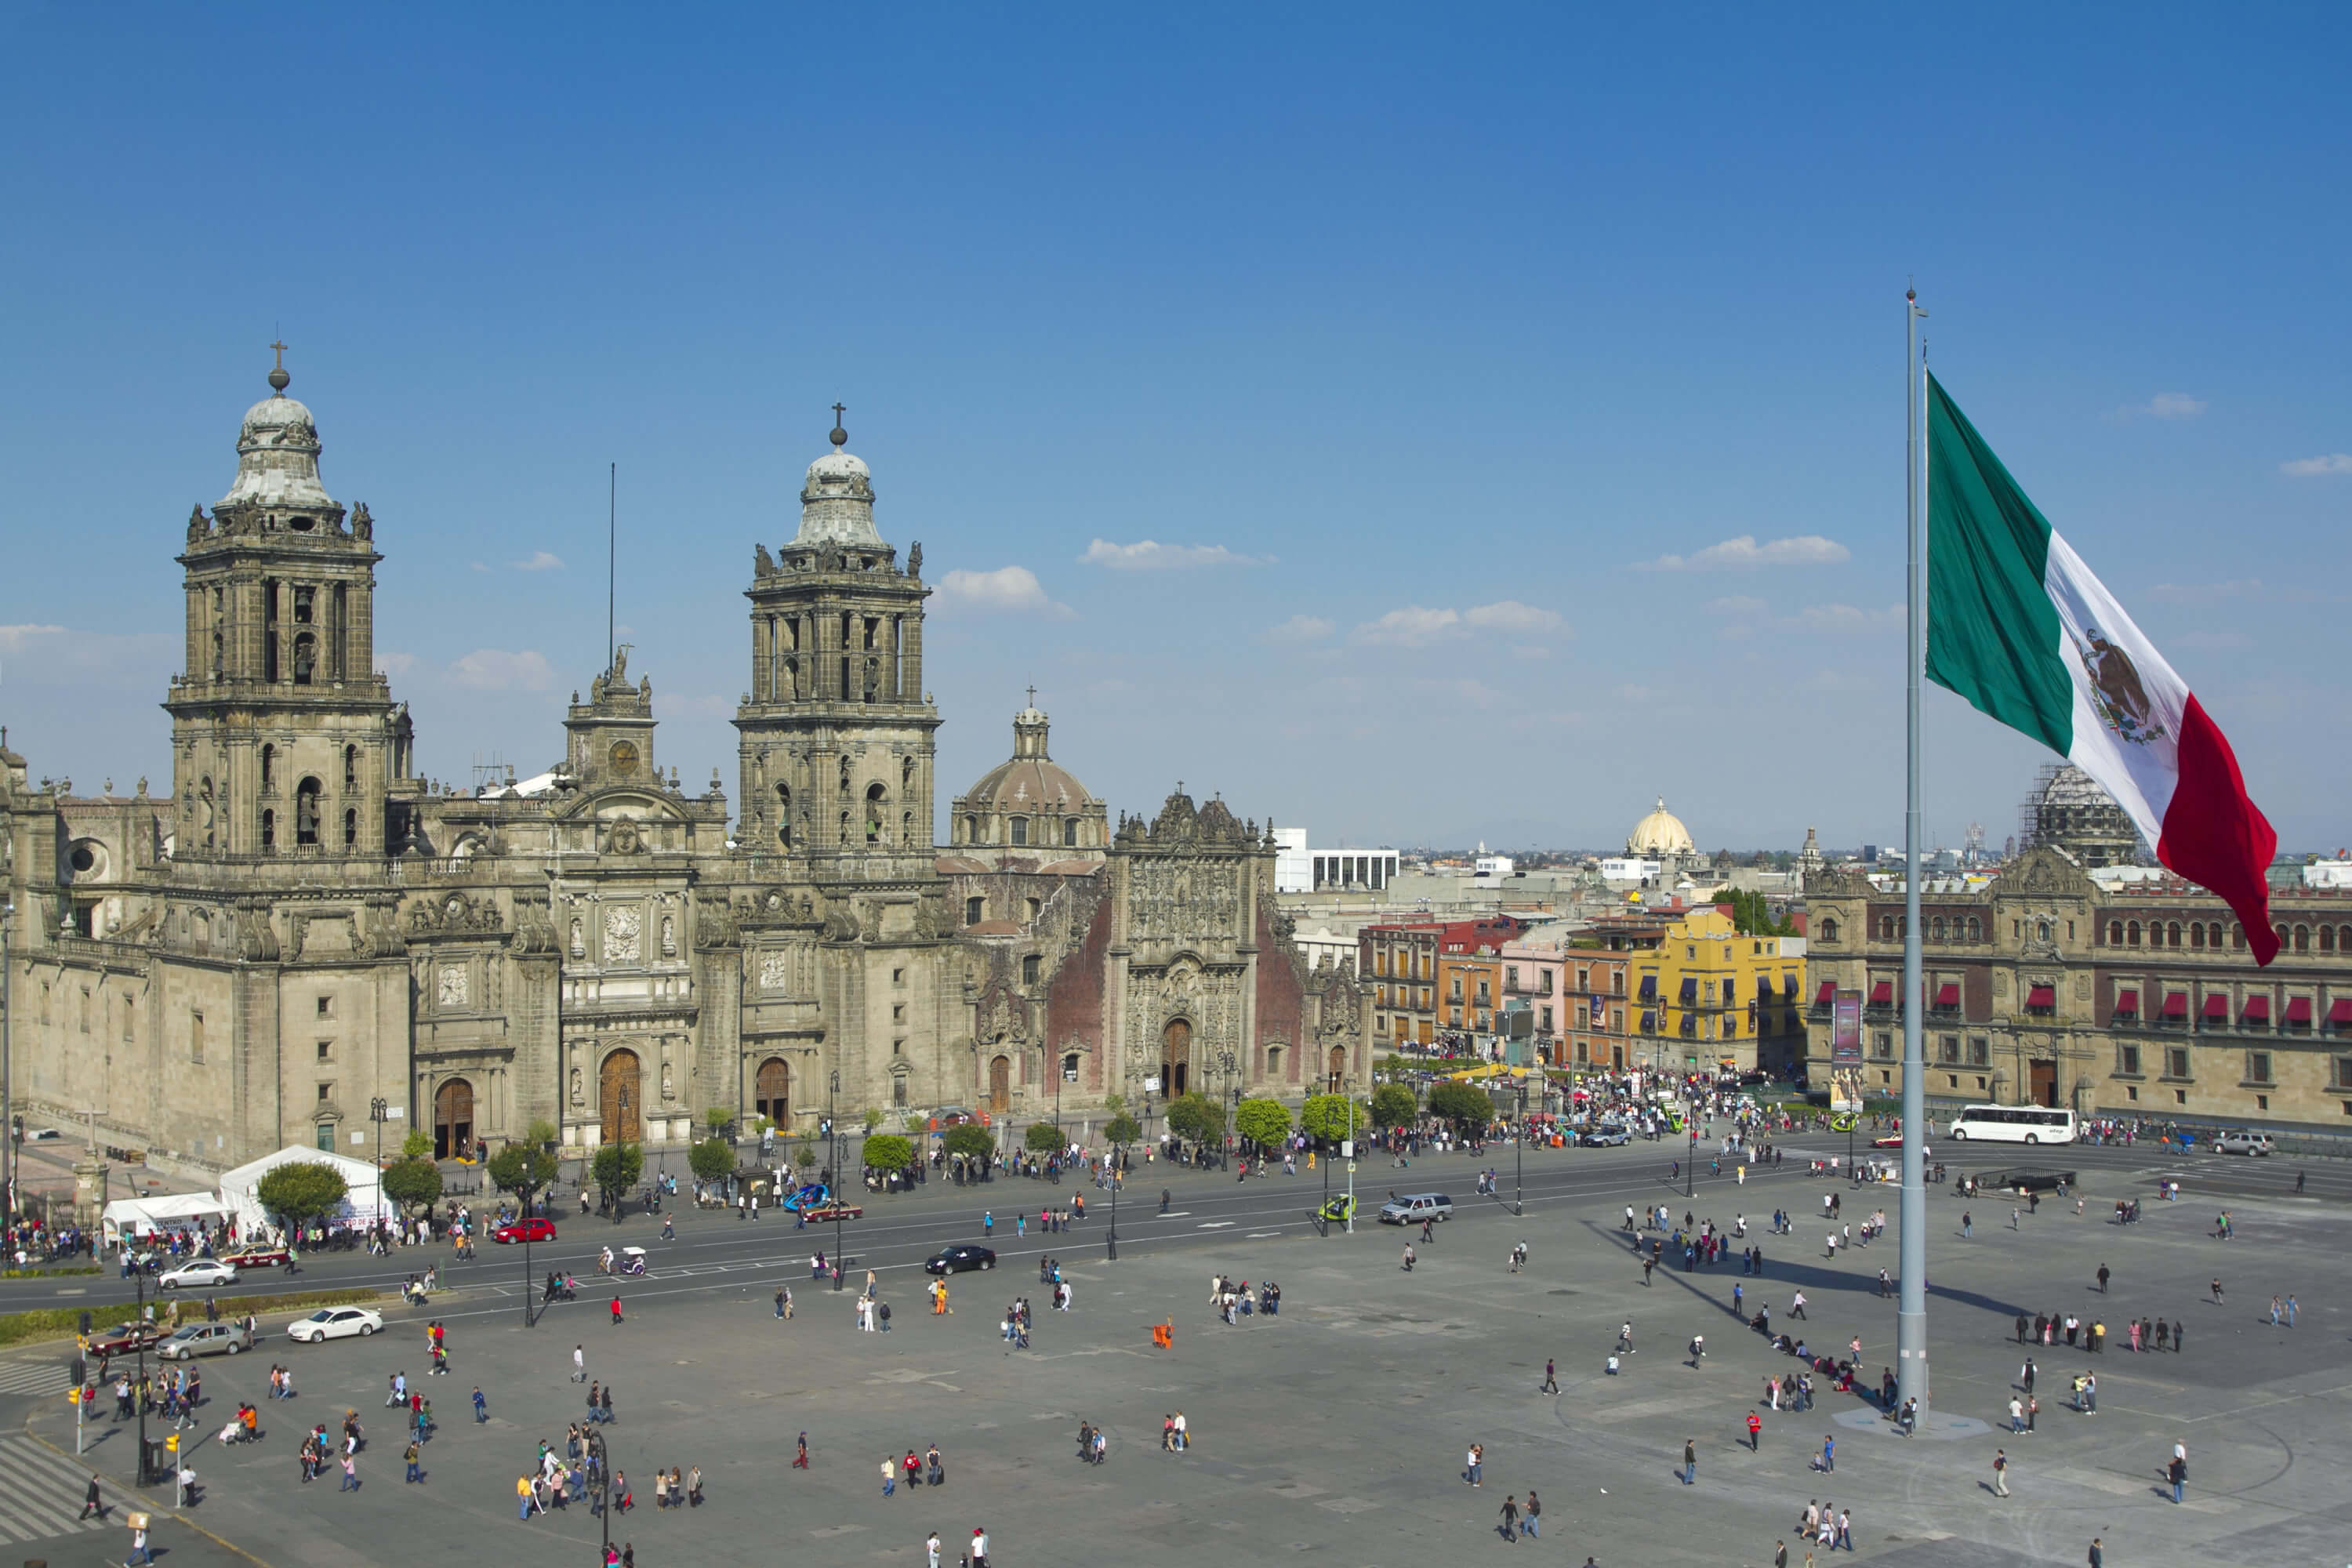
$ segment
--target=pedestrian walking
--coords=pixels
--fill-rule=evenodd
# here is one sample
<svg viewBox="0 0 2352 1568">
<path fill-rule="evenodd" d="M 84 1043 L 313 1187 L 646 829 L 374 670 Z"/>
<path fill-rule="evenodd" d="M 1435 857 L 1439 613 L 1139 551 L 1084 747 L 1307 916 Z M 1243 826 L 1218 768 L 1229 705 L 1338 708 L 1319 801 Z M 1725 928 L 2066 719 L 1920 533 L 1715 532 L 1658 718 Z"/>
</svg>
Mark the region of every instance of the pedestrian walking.
<svg viewBox="0 0 2352 1568">
<path fill-rule="evenodd" d="M 1994 1479 L 1993 1491 L 1995 1496 L 2007 1497 L 2011 1495 L 2006 1481 L 2006 1474 L 2010 1465 L 2004 1449 L 1998 1449 L 1993 1463 Z"/>
<path fill-rule="evenodd" d="M 623 1321 L 623 1310 L 621 1300 L 616 1293 L 612 1299 L 610 1303 L 611 1323 L 617 1325 Z"/>
<path fill-rule="evenodd" d="M 1541 1509 L 1539 1499 L 1531 1487 L 1525 1504 L 1523 1527 L 1527 1537 L 1533 1539 L 1539 1538 L 1539 1519 Z"/>
<path fill-rule="evenodd" d="M 1694 1440 L 1686 1438 L 1684 1452 L 1684 1467 L 1682 1478 L 1683 1483 L 1687 1486 L 1695 1484 L 1696 1466 L 1696 1448 Z"/>
<path fill-rule="evenodd" d="M 103 1520 L 106 1510 L 101 1499 L 98 1476 L 93 1472 L 88 1481 L 85 1501 L 77 1521 L 96 1517 Z"/>
<path fill-rule="evenodd" d="M 2104 1558 L 2102 1540 L 2095 1537 L 2088 1549 L 2086 1561 L 2088 1568 L 2104 1568 Z"/>
<path fill-rule="evenodd" d="M 2171 1490 L 2171 1500 L 2177 1505 L 2182 1502 L 2187 1468 L 2185 1458 L 2177 1452 L 2170 1460 L 2167 1469 L 2167 1476 Z"/>
<path fill-rule="evenodd" d="M 347 1446 L 341 1458 L 342 1479 L 338 1491 L 355 1491 L 361 1489 L 355 1468 L 355 1453 Z"/>
<path fill-rule="evenodd" d="M 572 1382 L 586 1382 L 586 1374 L 584 1369 L 584 1348 L 583 1344 L 576 1343 L 572 1356 Z"/>
<path fill-rule="evenodd" d="M 1507 1496 L 1499 1511 L 1501 1520 L 1500 1533 L 1505 1542 L 1517 1542 L 1517 1526 L 1519 1511 L 1515 1497 Z"/>
<path fill-rule="evenodd" d="M 1556 1362 L 1549 1357 L 1547 1361 L 1545 1380 L 1538 1391 L 1549 1394 L 1557 1395 L 1559 1392 L 1556 1375 Z"/>
<path fill-rule="evenodd" d="M 405 1467 L 404 1484 L 420 1483 L 423 1479 L 421 1468 L 421 1447 L 417 1439 L 412 1438 L 408 1443 L 404 1453 Z"/>
<path fill-rule="evenodd" d="M 1759 1415 L 1752 1408 L 1747 1416 L 1747 1426 L 1750 1440 L 1752 1453 L 1760 1453 L 1760 1432 L 1762 1424 Z"/>
<path fill-rule="evenodd" d="M 2211 1280 L 2210 1285 L 2211 1299 L 2216 1305 L 2223 1304 L 2224 1299 L 2223 1288 L 2221 1280 L 2216 1277 Z"/>
<path fill-rule="evenodd" d="M 1465 1458 L 1465 1480 L 1475 1488 L 1483 1487 L 1483 1445 L 1474 1443 L 1468 1449 Z"/>
<path fill-rule="evenodd" d="M 2012 1434 L 2023 1433 L 2024 1428 L 2024 1413 L 2021 1401 L 2013 1395 L 2009 1402 L 2010 1427 Z"/>
<path fill-rule="evenodd" d="M 488 1420 L 486 1397 L 477 1384 L 472 1391 L 471 1399 L 477 1424 L 486 1424 Z"/>
<path fill-rule="evenodd" d="M 2109 1267 L 2104 1261 L 2098 1268 L 2096 1275 L 2100 1291 L 2103 1295 L 2108 1293 L 2110 1276 Z"/>
</svg>

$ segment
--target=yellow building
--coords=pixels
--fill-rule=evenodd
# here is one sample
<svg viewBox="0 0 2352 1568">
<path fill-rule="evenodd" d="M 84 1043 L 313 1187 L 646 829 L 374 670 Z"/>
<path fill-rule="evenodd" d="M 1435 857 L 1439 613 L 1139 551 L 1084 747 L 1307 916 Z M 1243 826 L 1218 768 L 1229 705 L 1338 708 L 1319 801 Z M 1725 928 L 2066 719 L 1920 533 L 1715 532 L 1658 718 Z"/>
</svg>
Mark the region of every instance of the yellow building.
<svg viewBox="0 0 2352 1568">
<path fill-rule="evenodd" d="M 1805 977 L 1803 938 L 1741 935 L 1723 910 L 1707 906 L 1664 922 L 1654 946 L 1644 945 L 1630 954 L 1637 1027 L 1628 1043 L 1630 1063 L 1676 1072 L 1763 1069 L 1782 1077 L 1803 1059 L 1805 1037 L 1801 996 Z"/>
</svg>

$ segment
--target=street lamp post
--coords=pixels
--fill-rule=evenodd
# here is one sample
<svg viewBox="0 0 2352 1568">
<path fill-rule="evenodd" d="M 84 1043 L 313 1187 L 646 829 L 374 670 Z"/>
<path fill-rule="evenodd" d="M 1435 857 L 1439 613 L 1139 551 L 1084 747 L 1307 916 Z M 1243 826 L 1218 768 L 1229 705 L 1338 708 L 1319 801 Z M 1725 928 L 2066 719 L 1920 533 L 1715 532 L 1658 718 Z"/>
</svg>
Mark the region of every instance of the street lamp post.
<svg viewBox="0 0 2352 1568">
<path fill-rule="evenodd" d="M 372 1224 L 381 1238 L 383 1225 L 383 1193 L 382 1180 L 383 1168 L 383 1132 L 389 1108 L 387 1100 L 376 1097 L 370 1101 L 370 1118 L 375 1126 L 376 1163 L 378 1173 L 375 1214 L 372 1217 Z"/>
<path fill-rule="evenodd" d="M 838 1069 L 832 1069 L 829 1079 L 828 1124 L 830 1131 L 832 1187 L 838 1187 L 842 1174 L 843 1142 L 836 1107 L 839 1080 Z M 843 1289 L 845 1272 L 841 1255 L 843 1217 L 839 1193 L 829 1191 L 828 1197 L 835 1208 L 835 1243 L 833 1260 L 833 1289 L 836 1291 Z"/>
<path fill-rule="evenodd" d="M 1117 1227 L 1118 1194 L 1120 1185 L 1120 1160 L 1123 1145 L 1115 1142 L 1111 1144 L 1109 1175 L 1111 1196 L 1111 1213 L 1107 1242 L 1107 1259 L 1115 1261 L 1118 1258 Z"/>
<path fill-rule="evenodd" d="M 1686 1131 L 1688 1138 L 1687 1156 L 1685 1164 L 1686 1199 L 1694 1195 L 1696 1152 L 1697 1135 L 1696 1119 L 1685 1101 Z"/>
<path fill-rule="evenodd" d="M 600 1496 L 597 1510 L 600 1521 L 600 1562 L 611 1561 L 609 1533 L 611 1511 L 611 1469 L 609 1451 L 602 1433 L 592 1433 L 587 1436 L 588 1452 L 596 1464 Z"/>
<path fill-rule="evenodd" d="M 1515 1215 L 1524 1216 L 1524 1150 L 1528 1133 L 1527 1121 L 1527 1089 L 1523 1079 L 1517 1086 L 1517 1122 L 1515 1161 Z"/>
<path fill-rule="evenodd" d="M 11 981 L 11 943 L 16 906 L 12 900 L 0 904 L 0 1135 L 6 1138 L 5 1151 L 0 1151 L 0 1209 L 7 1218 L 14 1219 L 19 1147 L 13 1103 L 12 1053 L 13 1019 Z"/>
</svg>

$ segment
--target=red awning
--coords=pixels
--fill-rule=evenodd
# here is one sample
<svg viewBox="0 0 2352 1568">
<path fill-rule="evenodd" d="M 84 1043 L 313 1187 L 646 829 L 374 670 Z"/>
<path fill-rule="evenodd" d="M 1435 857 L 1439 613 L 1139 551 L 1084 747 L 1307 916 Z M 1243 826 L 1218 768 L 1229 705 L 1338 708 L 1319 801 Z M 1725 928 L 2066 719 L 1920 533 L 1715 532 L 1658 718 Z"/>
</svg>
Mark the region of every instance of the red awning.
<svg viewBox="0 0 2352 1568">
<path fill-rule="evenodd" d="M 2137 1016 L 2138 1009 L 2138 994 L 2137 988 L 2125 988 L 2118 991 L 2114 1010 L 2116 1015 L 2126 1015 Z"/>
<path fill-rule="evenodd" d="M 2342 998 L 2332 1003 L 2327 1021 L 2332 1026 L 2352 1026 L 2352 998 Z"/>
<path fill-rule="evenodd" d="M 2311 998 L 2299 996 L 2288 999 L 2284 1020 L 2290 1023 L 2310 1024 L 2314 1016 Z"/>
<path fill-rule="evenodd" d="M 1891 1004 L 1893 994 L 1893 981 L 1882 980 L 1874 983 L 1869 996 L 1870 1005 L 1885 1005 Z"/>
<path fill-rule="evenodd" d="M 1816 999 L 1816 1005 L 1827 1005 L 1832 1001 L 1836 986 L 1834 980 L 1825 980 L 1821 984 Z"/>
<path fill-rule="evenodd" d="M 2044 984 L 2031 987 L 2027 1002 L 2028 1007 L 2043 1008 L 2054 1008 L 2054 986 Z"/>
<path fill-rule="evenodd" d="M 2162 1006 L 2162 1016 L 2167 1018 L 2184 1017 L 2188 1015 L 2188 998 L 2186 993 L 2174 992 L 2167 994 Z"/>
<path fill-rule="evenodd" d="M 1957 1008 L 1960 1004 L 1960 988 L 1957 983 L 1945 983 L 1939 986 L 1936 997 L 1935 1005 L 1940 1008 Z"/>
<path fill-rule="evenodd" d="M 2242 1019 L 2261 1021 L 2267 1021 L 2270 1016 L 2270 1000 L 2267 995 L 2257 994 L 2247 997 L 2241 1016 Z"/>
<path fill-rule="evenodd" d="M 2208 1019 L 2226 1019 L 2228 1016 L 2228 998 L 2226 994 L 2216 993 L 2208 995 L 2205 999 L 2202 1016 Z"/>
</svg>

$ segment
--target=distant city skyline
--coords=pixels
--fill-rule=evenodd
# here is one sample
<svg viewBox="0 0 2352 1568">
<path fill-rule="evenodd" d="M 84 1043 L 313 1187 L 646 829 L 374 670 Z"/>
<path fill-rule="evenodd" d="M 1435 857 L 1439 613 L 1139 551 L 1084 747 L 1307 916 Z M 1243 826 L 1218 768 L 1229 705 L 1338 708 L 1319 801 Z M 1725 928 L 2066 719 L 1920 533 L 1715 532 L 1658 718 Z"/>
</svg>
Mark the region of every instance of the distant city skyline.
<svg viewBox="0 0 2352 1568">
<path fill-rule="evenodd" d="M 0 529 L 0 720 L 34 770 L 91 789 L 170 776 L 164 685 L 181 662 L 181 530 L 228 486 L 236 429 L 283 337 L 294 395 L 317 412 L 327 489 L 377 518 L 382 663 L 415 718 L 420 770 L 459 785 L 492 755 L 534 773 L 561 755 L 562 701 L 604 665 L 606 464 L 618 464 L 621 634 L 654 686 L 662 757 L 692 792 L 733 773 L 752 546 L 791 537 L 802 476 L 843 403 L 850 448 L 872 465 L 883 536 L 926 546 L 940 804 L 1010 752 L 1010 719 L 1034 680 L 1057 759 L 1117 810 L 1151 814 L 1175 784 L 1329 843 L 1614 844 L 1661 793 L 1703 847 L 1901 842 L 1902 288 L 1916 279 L 1937 374 L 2221 721 L 2285 846 L 2352 838 L 2336 783 L 2352 772 L 2352 696 L 2336 677 L 2352 511 L 2352 363 L 2334 300 L 2352 215 L 2332 199 L 2351 112 L 2336 79 L 2352 16 L 2084 10 L 1992 19 L 1601 16 L 1510 7 L 1439 19 L 1409 11 L 1083 16 L 715 14 L 694 30 L 621 13 L 558 30 L 526 14 L 147 15 L 93 51 L 79 12 L 18 15 L 18 154 L 5 178 L 18 241 L 0 257 L 18 312 L 0 421 L 13 502 Z M 1998 846 L 2045 753 L 1931 689 L 1926 793 L 1931 839 L 1981 821 Z M 296 107 L 329 83 L 335 113 Z"/>
</svg>

